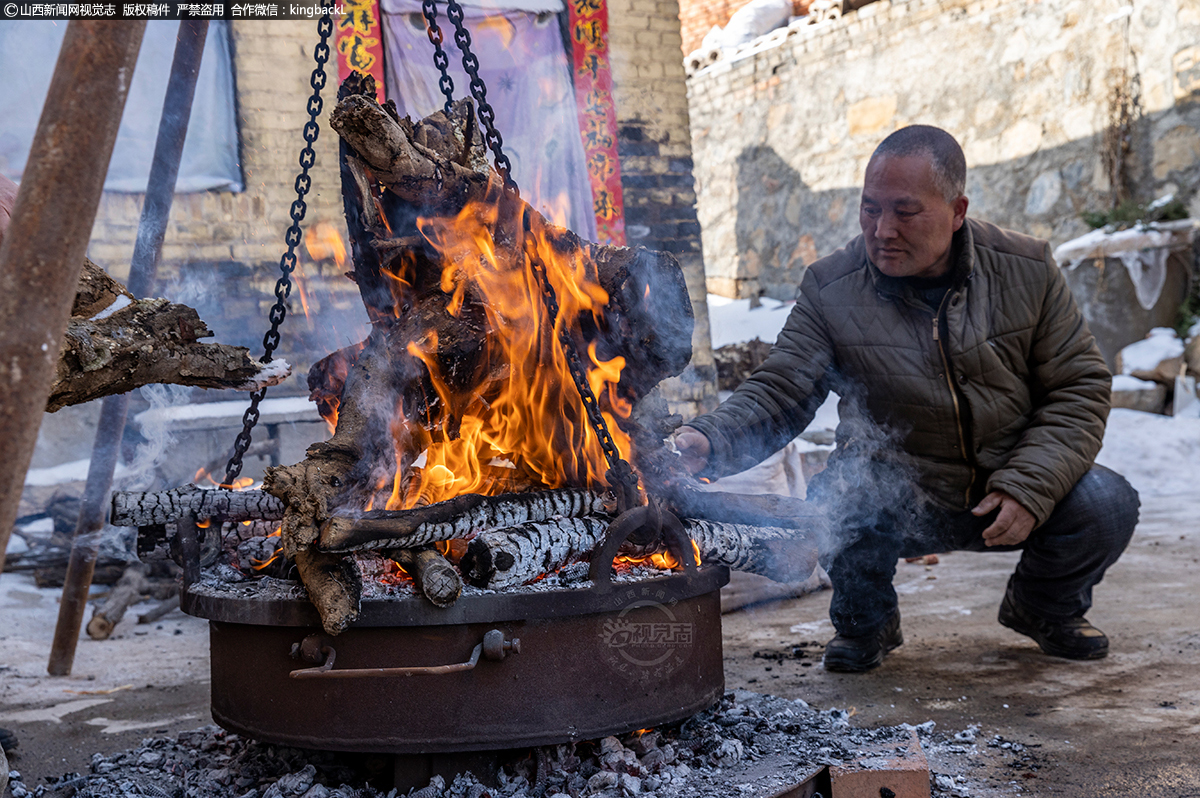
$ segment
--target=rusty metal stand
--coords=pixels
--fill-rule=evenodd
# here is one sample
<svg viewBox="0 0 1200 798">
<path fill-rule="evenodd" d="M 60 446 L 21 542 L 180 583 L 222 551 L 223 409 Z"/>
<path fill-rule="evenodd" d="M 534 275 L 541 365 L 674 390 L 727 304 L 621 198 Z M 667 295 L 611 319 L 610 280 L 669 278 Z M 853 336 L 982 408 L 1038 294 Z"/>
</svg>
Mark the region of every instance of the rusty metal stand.
<svg viewBox="0 0 1200 798">
<path fill-rule="evenodd" d="M 60 348 L 125 103 L 129 83 L 144 32 L 145 22 L 73 21 L 68 25 L 12 214 L 11 224 L 0 250 L 0 569 L 12 528 L 55 371 Z"/>
<path fill-rule="evenodd" d="M 181 21 L 159 129 L 127 285 L 134 297 L 144 297 L 152 290 L 170 212 L 198 74 L 208 29 L 208 21 Z M 105 522 L 106 506 L 124 431 L 129 401 L 128 393 L 104 398 L 78 521 L 74 534 L 48 667 L 49 675 L 62 676 L 70 674 L 92 580 L 99 543 L 99 534 Z"/>
</svg>

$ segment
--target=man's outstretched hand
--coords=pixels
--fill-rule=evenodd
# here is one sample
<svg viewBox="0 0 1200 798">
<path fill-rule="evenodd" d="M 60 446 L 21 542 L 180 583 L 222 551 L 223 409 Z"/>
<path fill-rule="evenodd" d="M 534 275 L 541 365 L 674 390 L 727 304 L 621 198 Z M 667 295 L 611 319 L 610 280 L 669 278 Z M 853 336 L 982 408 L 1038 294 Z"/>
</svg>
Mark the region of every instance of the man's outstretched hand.
<svg viewBox="0 0 1200 798">
<path fill-rule="evenodd" d="M 705 435 L 692 427 L 682 426 L 675 432 L 674 443 L 681 456 L 681 464 L 692 474 L 696 474 L 705 469 L 711 450 L 710 442 Z"/>
<path fill-rule="evenodd" d="M 1035 526 L 1035 517 L 1012 496 L 1001 491 L 992 491 L 971 512 L 977 516 L 983 516 L 1000 507 L 997 519 L 981 533 L 986 546 L 1013 545 L 1021 544 L 1029 535 Z"/>
</svg>

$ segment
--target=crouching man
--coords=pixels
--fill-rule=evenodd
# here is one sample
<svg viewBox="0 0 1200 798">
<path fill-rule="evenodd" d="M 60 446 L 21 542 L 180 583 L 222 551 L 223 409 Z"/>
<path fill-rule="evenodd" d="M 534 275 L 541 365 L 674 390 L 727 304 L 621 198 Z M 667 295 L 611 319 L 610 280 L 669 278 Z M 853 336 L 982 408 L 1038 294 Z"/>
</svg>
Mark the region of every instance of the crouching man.
<svg viewBox="0 0 1200 798">
<path fill-rule="evenodd" d="M 834 529 L 821 554 L 834 588 L 830 613 L 837 635 L 826 647 L 824 665 L 831 671 L 858 672 L 874 668 L 903 640 L 893 581 L 898 558 L 952 550 L 1024 551 L 999 608 L 1000 623 L 1035 640 L 1046 654 L 1085 661 L 1106 656 L 1109 640 L 1083 617 L 1092 605 L 1092 589 L 1125 549 L 1137 521 L 1139 502 L 1134 489 L 1119 475 L 1095 464 L 1109 409 L 1111 376 L 1045 242 L 967 218 L 964 153 L 952 136 L 936 127 L 914 126 L 896 131 L 880 144 L 867 166 L 860 208 L 862 235 L 807 269 L 796 303 L 768 359 L 721 407 L 681 428 L 674 439 L 689 470 L 712 479 L 753 466 L 804 430 L 831 389 L 841 395 L 838 446 L 827 470 L 813 478 L 808 497 L 828 509 Z"/>
</svg>

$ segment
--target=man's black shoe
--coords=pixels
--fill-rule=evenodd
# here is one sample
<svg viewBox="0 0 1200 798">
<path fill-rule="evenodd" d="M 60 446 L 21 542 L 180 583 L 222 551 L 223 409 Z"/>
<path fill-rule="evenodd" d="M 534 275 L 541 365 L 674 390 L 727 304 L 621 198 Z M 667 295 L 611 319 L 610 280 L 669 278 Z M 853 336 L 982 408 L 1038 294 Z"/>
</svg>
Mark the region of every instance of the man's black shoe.
<svg viewBox="0 0 1200 798">
<path fill-rule="evenodd" d="M 1103 658 L 1107 655 L 1109 646 L 1107 636 L 1081 616 L 1064 621 L 1051 621 L 1034 615 L 1018 605 L 1012 598 L 1011 592 L 1006 592 L 998 613 L 998 620 L 1003 625 L 1034 640 L 1045 654 L 1075 660 L 1090 660 Z"/>
<path fill-rule="evenodd" d="M 903 644 L 903 638 L 900 626 L 900 615 L 898 609 L 878 632 L 862 636 L 848 637 L 839 633 L 826 646 L 823 659 L 824 668 L 829 671 L 853 673 L 864 672 L 879 666 L 883 661 L 885 654 Z"/>
</svg>

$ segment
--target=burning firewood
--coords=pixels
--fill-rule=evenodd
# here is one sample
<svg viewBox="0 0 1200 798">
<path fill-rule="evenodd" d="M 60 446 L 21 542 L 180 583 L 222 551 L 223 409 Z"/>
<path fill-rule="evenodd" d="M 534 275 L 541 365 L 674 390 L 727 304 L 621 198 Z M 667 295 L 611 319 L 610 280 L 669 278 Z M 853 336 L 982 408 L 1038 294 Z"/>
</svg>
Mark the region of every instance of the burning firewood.
<svg viewBox="0 0 1200 798">
<path fill-rule="evenodd" d="M 169 523 L 188 516 L 198 519 L 219 518 L 232 521 L 261 520 L 282 520 L 285 506 L 277 497 L 257 490 L 236 491 L 224 490 L 206 490 L 190 484 L 160 492 L 113 492 L 110 523 L 115 526 L 145 526 Z"/>
<path fill-rule="evenodd" d="M 310 389 L 336 425 L 334 437 L 310 448 L 303 463 L 269 470 L 263 488 L 284 501 L 283 552 L 290 557 L 318 547 L 340 550 L 402 539 L 406 547 L 418 542 L 391 526 L 350 532 L 351 522 L 336 519 L 377 507 L 403 511 L 470 493 L 501 493 L 486 472 L 491 460 L 504 459 L 528 489 L 604 489 L 605 460 L 567 366 L 568 358 L 577 357 L 620 448 L 630 444 L 618 427 L 632 405 L 666 377 L 680 373 L 690 360 L 693 319 L 683 273 L 670 255 L 590 244 L 550 223 L 512 191 L 492 169 L 469 99 L 415 123 L 378 104 L 371 79 L 354 75 L 343 83 L 330 125 L 342 135 L 343 192 L 356 280 L 374 329 L 364 345 L 339 352 L 318 369 Z M 544 275 L 558 300 L 548 303 L 540 275 Z M 598 535 L 605 523 L 588 521 Z"/>
<path fill-rule="evenodd" d="M 812 573 L 817 563 L 817 550 L 815 542 L 794 530 L 788 529 L 688 519 L 682 519 L 684 531 L 698 546 L 701 562 L 722 564 L 736 570 L 759 574 L 781 583 L 803 580 Z"/>
<path fill-rule="evenodd" d="M 404 550 L 397 553 L 396 560 L 412 577 L 417 588 L 435 605 L 441 607 L 448 607 L 457 600 L 462 590 L 462 581 L 457 570 L 445 558 L 442 554 L 433 549 L 423 549 L 418 551 Z"/>
<path fill-rule="evenodd" d="M 438 542 L 466 538 L 478 532 L 556 518 L 575 518 L 612 511 L 603 496 L 582 489 L 560 489 L 551 491 L 493 496 L 466 494 L 432 505 L 397 511 L 371 511 L 355 516 L 338 515 L 329 520 L 322 528 L 319 541 L 322 551 L 343 552 L 371 549 L 413 548 Z"/>
<path fill-rule="evenodd" d="M 609 525 L 607 518 L 565 518 L 548 521 L 527 523 L 511 528 L 481 533 L 470 542 L 459 566 L 470 584 L 477 587 L 496 589 L 520 585 L 557 570 L 570 562 L 585 558 L 601 543 Z"/>
<path fill-rule="evenodd" d="M 160 299 L 134 299 L 125 288 L 89 261 L 85 262 L 47 405 L 48 412 L 113 394 L 125 393 L 143 385 L 157 383 L 251 390 L 281 382 L 291 371 L 284 360 L 265 365 L 251 359 L 246 348 L 197 342 L 212 335 L 195 310 Z"/>
</svg>

